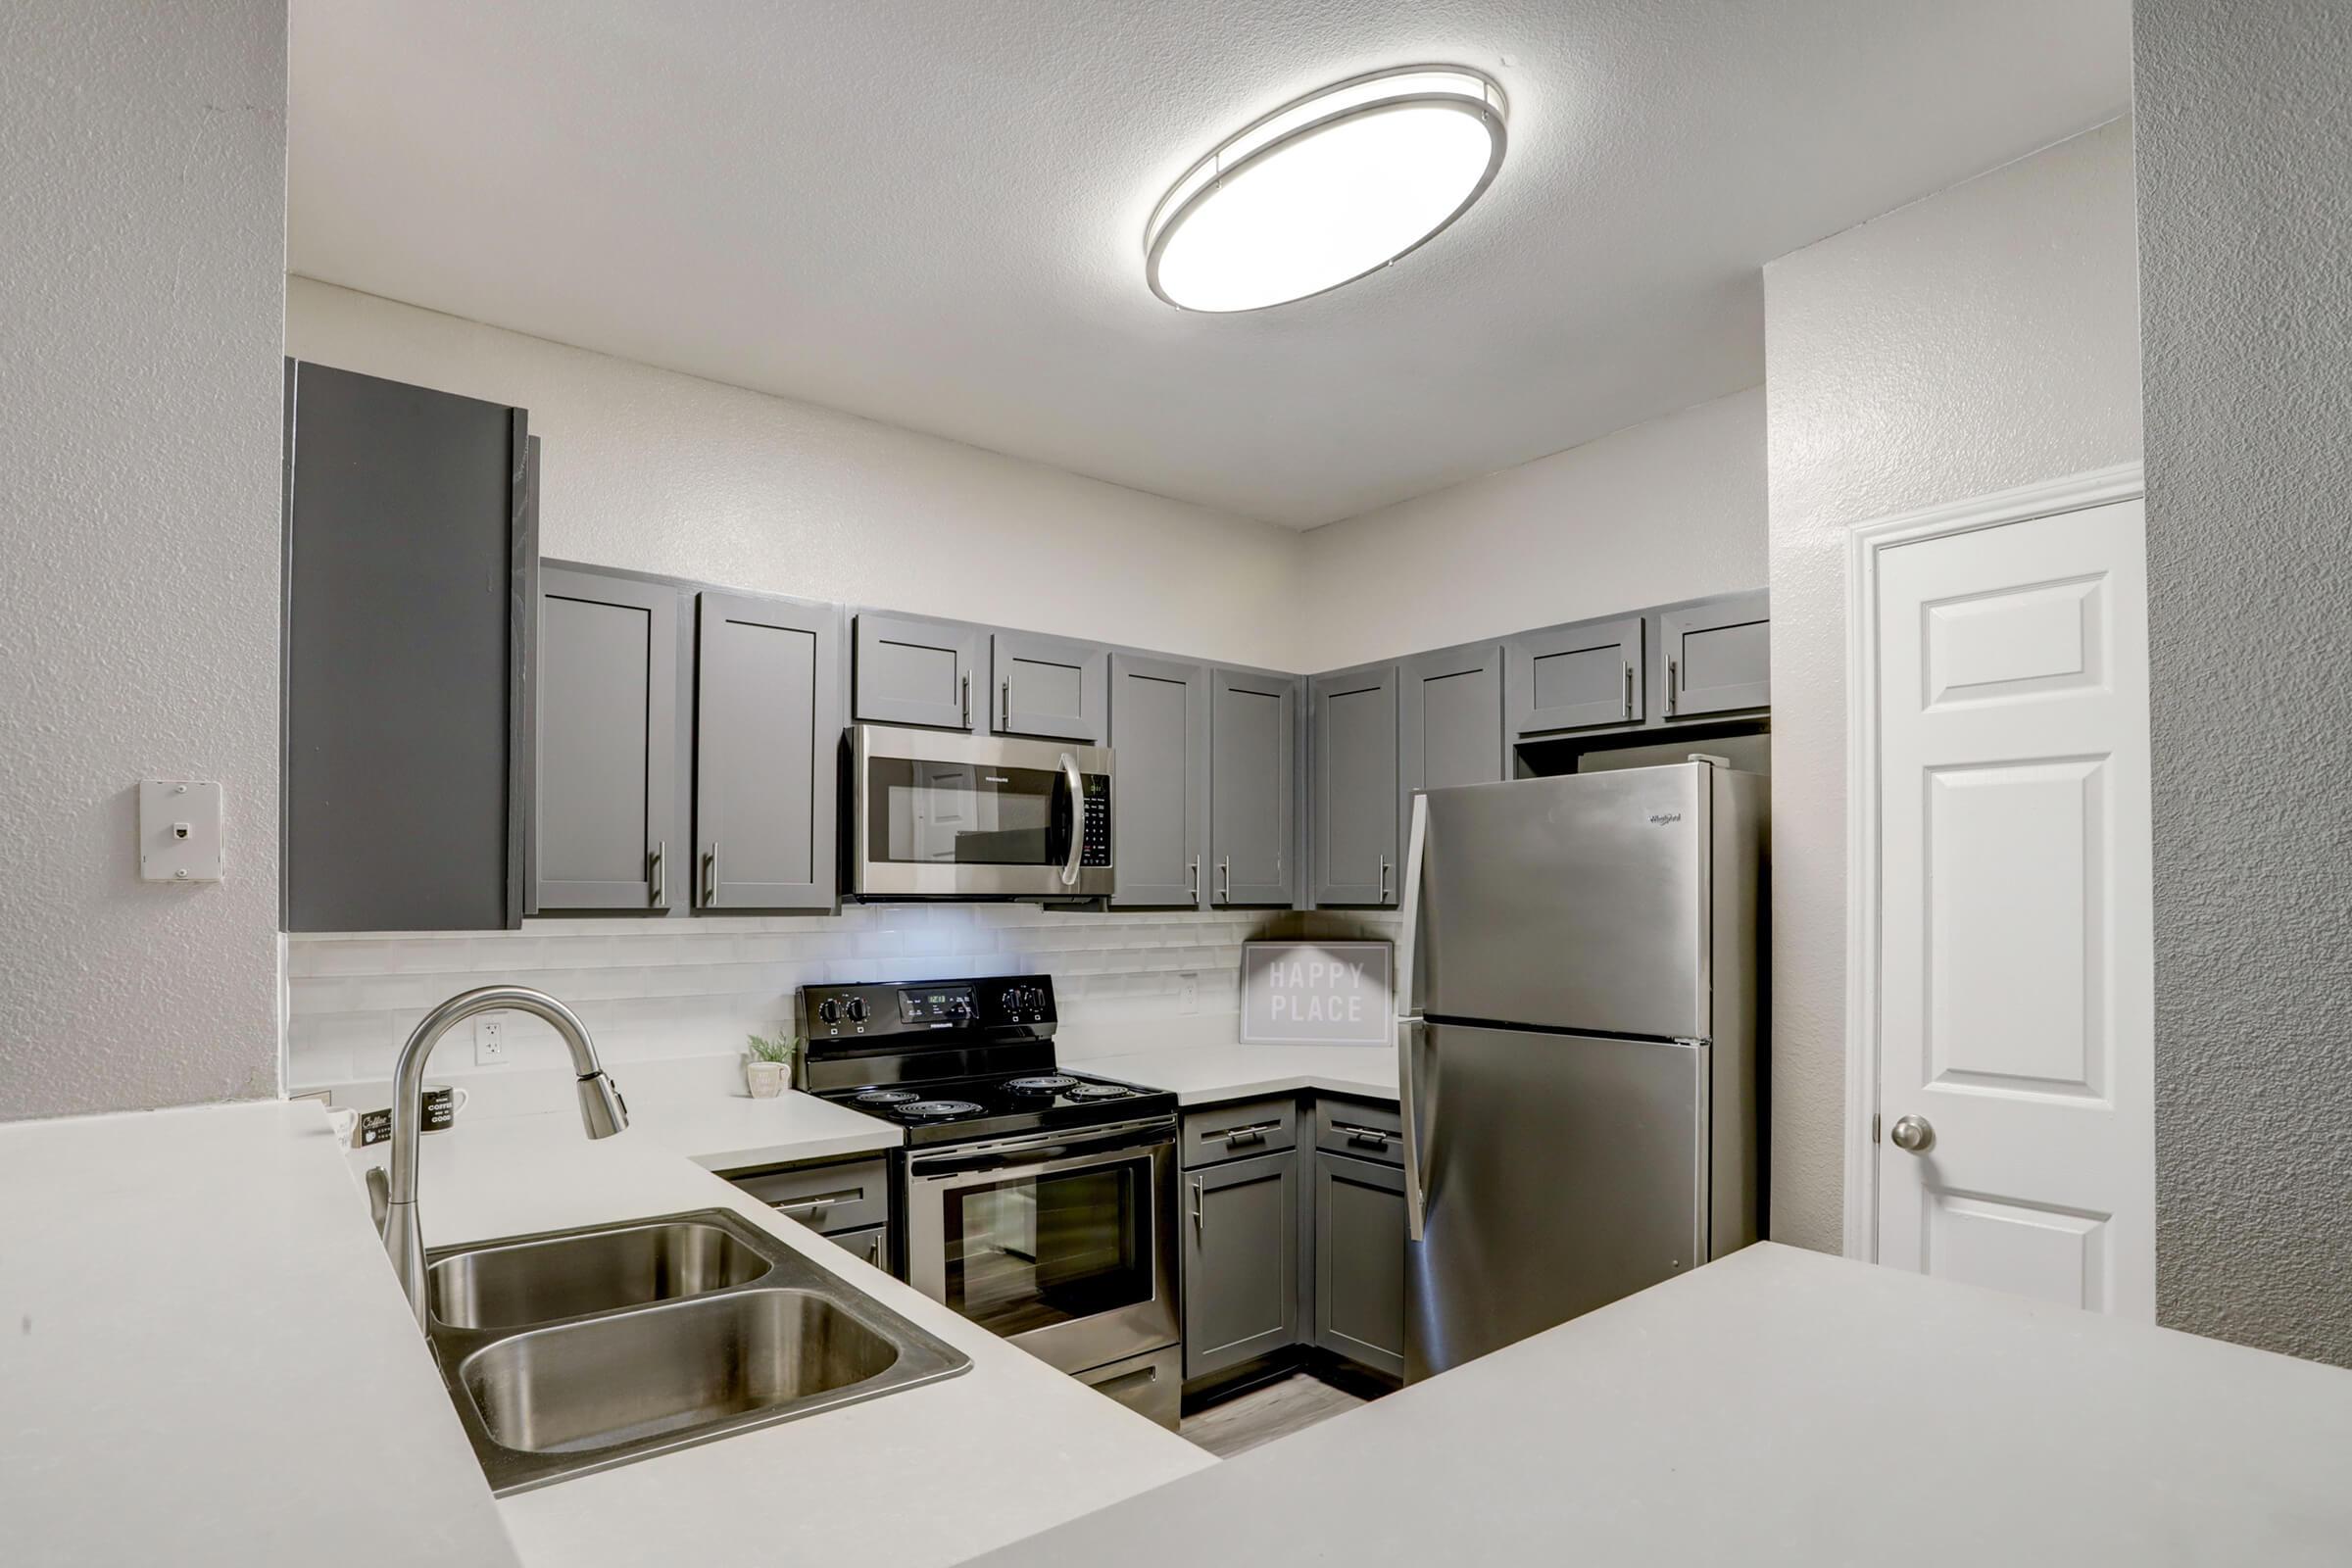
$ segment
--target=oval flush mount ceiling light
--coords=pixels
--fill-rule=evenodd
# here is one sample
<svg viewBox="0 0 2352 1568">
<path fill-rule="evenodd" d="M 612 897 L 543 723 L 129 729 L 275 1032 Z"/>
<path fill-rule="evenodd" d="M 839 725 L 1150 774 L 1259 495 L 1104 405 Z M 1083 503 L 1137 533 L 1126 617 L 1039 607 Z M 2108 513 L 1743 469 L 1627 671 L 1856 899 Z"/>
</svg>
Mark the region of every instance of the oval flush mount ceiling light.
<svg viewBox="0 0 2352 1568">
<path fill-rule="evenodd" d="M 1377 270 L 1434 237 L 1469 208 L 1493 180 L 1504 156 L 1506 104 L 1498 85 L 1479 73 L 1456 67 L 1410 67 L 1358 76 L 1302 98 L 1250 124 L 1195 164 L 1156 207 L 1146 232 L 1146 273 L 1154 294 L 1183 309 L 1218 313 L 1254 310 L 1319 294 Z"/>
</svg>

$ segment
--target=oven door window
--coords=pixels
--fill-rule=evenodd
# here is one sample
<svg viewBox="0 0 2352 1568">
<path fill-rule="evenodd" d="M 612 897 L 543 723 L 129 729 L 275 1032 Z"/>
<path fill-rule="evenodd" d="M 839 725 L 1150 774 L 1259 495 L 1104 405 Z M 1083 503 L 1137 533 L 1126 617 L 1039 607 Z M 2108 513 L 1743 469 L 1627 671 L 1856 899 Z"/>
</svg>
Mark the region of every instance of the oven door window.
<svg viewBox="0 0 2352 1568">
<path fill-rule="evenodd" d="M 868 758 L 867 772 L 866 860 L 918 865 L 969 864 L 1059 867 L 1067 859 L 1071 819 L 1067 777 L 1058 770 L 888 758 Z"/>
<path fill-rule="evenodd" d="M 1147 1158 L 1031 1177 L 1009 1172 L 1003 1180 L 944 1192 L 946 1304 L 1002 1336 L 1012 1336 L 1148 1301 L 1153 1297 L 1152 1217 L 1150 1200 L 1151 1161 Z"/>
</svg>

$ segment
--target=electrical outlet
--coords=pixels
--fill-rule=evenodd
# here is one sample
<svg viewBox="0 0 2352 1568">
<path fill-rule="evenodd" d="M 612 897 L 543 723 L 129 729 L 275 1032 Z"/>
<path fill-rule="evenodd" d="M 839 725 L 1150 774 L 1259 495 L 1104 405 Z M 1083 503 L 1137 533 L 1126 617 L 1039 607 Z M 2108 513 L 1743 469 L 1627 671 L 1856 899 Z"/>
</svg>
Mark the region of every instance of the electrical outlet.
<svg viewBox="0 0 2352 1568">
<path fill-rule="evenodd" d="M 1178 1012 L 1183 1015 L 1192 1015 L 1199 1011 L 1199 974 L 1194 972 L 1183 972 L 1178 977 Z"/>
<path fill-rule="evenodd" d="M 479 1065 L 503 1063 L 508 1059 L 504 1016 L 497 1013 L 478 1014 L 474 1021 L 475 1063 Z"/>
</svg>

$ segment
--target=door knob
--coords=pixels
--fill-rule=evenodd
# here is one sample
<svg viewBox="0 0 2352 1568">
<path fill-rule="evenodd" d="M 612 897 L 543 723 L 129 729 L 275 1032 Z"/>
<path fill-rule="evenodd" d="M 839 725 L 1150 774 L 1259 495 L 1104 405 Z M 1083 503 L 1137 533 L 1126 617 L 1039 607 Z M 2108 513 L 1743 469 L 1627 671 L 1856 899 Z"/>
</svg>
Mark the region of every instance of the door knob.
<svg viewBox="0 0 2352 1568">
<path fill-rule="evenodd" d="M 1933 1148 L 1936 1140 L 1935 1130 L 1927 1119 L 1914 1115 L 1904 1115 L 1895 1121 L 1890 1130 L 1889 1139 L 1897 1149 L 1916 1154 L 1925 1153 Z"/>
</svg>

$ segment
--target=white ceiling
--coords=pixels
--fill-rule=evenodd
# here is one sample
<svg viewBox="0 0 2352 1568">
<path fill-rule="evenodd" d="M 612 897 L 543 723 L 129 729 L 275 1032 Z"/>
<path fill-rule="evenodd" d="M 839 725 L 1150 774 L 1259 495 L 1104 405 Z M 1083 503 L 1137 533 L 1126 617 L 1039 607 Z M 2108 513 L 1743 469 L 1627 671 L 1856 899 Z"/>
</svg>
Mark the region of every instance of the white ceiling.
<svg viewBox="0 0 2352 1568">
<path fill-rule="evenodd" d="M 292 0 L 289 258 L 293 271 L 533 334 L 824 405 L 1291 526 L 1310 527 L 1551 452 L 1763 378 L 1760 263 L 2113 116 L 2130 101 L 2129 0 Z M 1153 298 L 1142 278 L 1141 238 L 1152 205 L 1198 155 L 1255 115 L 1327 82 L 1381 66 L 1435 61 L 1489 71 L 1509 92 L 1511 148 L 1495 184 L 1465 220 L 1392 270 L 1329 295 L 1243 317 L 1187 316 Z"/>
</svg>

